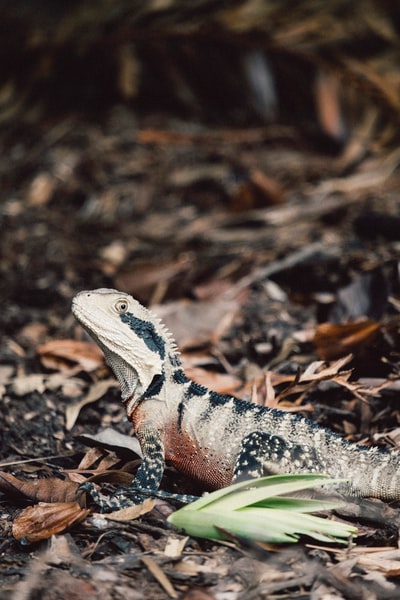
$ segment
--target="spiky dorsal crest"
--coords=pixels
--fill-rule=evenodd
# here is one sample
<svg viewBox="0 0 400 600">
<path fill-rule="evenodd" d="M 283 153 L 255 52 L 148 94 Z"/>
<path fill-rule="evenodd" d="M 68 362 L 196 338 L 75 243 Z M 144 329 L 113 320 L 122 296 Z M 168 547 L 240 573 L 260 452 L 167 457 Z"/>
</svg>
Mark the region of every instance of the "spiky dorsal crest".
<svg viewBox="0 0 400 600">
<path fill-rule="evenodd" d="M 159 317 L 155 315 L 151 309 L 147 309 L 148 313 L 151 315 L 152 321 L 160 335 L 162 336 L 166 343 L 166 347 L 168 348 L 168 352 L 170 355 L 178 357 L 180 354 L 180 352 L 173 335 L 167 327 Z"/>
</svg>

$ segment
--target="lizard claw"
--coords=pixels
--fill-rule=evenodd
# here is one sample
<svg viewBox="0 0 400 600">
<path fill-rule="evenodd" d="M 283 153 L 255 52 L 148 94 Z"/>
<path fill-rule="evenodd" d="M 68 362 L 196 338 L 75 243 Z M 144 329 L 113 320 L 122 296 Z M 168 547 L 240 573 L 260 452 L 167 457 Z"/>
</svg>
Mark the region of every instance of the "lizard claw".
<svg viewBox="0 0 400 600">
<path fill-rule="evenodd" d="M 86 482 L 79 486 L 78 491 L 83 491 L 87 493 L 89 497 L 97 506 L 100 513 L 106 513 L 127 508 L 131 506 L 138 505 L 142 503 L 144 499 L 150 497 L 164 499 L 180 506 L 197 500 L 198 496 L 193 496 L 183 495 L 140 487 L 123 488 L 123 487 L 118 488 L 111 496 L 105 496 L 99 492 L 93 482 Z"/>
<path fill-rule="evenodd" d="M 97 507 L 101 513 L 106 513 L 130 507 L 131 506 L 141 504 L 145 497 L 152 495 L 150 491 L 146 493 L 147 490 L 143 489 L 141 494 L 139 490 L 119 487 L 111 496 L 106 496 L 101 494 L 93 482 L 85 482 L 78 487 L 78 492 L 85 492 Z"/>
<path fill-rule="evenodd" d="M 125 488 L 120 487 L 112 495 L 109 500 L 113 510 L 123 509 L 131 506 L 138 505 L 142 503 L 146 496 L 133 489 Z"/>
<path fill-rule="evenodd" d="M 78 487 L 78 492 L 85 492 L 89 497 L 97 506 L 102 514 L 113 510 L 113 507 L 110 503 L 110 499 L 99 492 L 97 488 L 93 482 L 85 482 Z"/>
<path fill-rule="evenodd" d="M 130 488 L 118 488 L 111 497 L 112 501 L 119 503 L 119 508 L 126 508 L 133 505 L 141 504 L 145 498 L 156 498 L 168 501 L 179 506 L 193 502 L 199 498 L 198 496 L 186 495 L 179 494 L 137 486 L 133 486 Z"/>
</svg>

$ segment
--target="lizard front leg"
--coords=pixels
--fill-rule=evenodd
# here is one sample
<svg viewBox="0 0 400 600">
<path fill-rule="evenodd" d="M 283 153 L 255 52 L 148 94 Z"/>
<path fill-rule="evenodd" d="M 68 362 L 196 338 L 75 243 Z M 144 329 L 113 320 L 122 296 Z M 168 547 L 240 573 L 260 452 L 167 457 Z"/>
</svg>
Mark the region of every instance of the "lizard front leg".
<svg viewBox="0 0 400 600">
<path fill-rule="evenodd" d="M 147 497 L 156 496 L 163 474 L 165 466 L 165 460 L 164 447 L 160 433 L 156 428 L 150 427 L 144 427 L 137 431 L 137 435 L 143 454 L 143 460 L 129 488 L 119 488 L 109 497 L 102 495 L 92 483 L 88 482 L 79 487 L 80 489 L 86 491 L 102 512 L 109 512 L 126 508 L 130 506 L 139 504 Z"/>
<path fill-rule="evenodd" d="M 121 488 L 114 493 L 111 499 L 119 502 L 120 509 L 130 505 L 141 503 L 145 497 L 152 497 L 163 498 L 179 505 L 195 501 L 198 497 L 190 495 L 172 493 L 159 490 L 160 485 L 165 468 L 165 450 L 161 435 L 158 429 L 150 426 L 141 428 L 136 434 L 140 443 L 143 454 L 143 460 L 129 489 Z"/>
<path fill-rule="evenodd" d="M 260 431 L 254 431 L 246 436 L 242 441 L 240 450 L 235 463 L 233 474 L 233 482 L 264 476 L 265 471 L 269 474 L 274 474 L 296 472 L 315 472 L 318 461 L 314 448 L 310 447 L 307 448 L 299 444 L 290 444 L 281 437 Z"/>
<path fill-rule="evenodd" d="M 161 435 L 157 428 L 150 426 L 145 426 L 136 432 L 143 454 L 143 460 L 132 483 L 132 487 L 137 487 L 153 491 L 158 490 L 165 468 L 165 450 Z"/>
<path fill-rule="evenodd" d="M 87 482 L 80 486 L 80 490 L 85 490 L 102 512 L 106 513 L 126 508 L 142 503 L 145 498 L 150 497 L 162 498 L 180 505 L 195 501 L 199 498 L 195 496 L 171 493 L 159 490 L 159 486 L 165 469 L 165 461 L 164 446 L 160 433 L 156 428 L 150 427 L 145 427 L 136 432 L 139 440 L 143 454 L 143 460 L 129 488 L 118 488 L 109 498 L 99 492 L 92 482 Z"/>
</svg>

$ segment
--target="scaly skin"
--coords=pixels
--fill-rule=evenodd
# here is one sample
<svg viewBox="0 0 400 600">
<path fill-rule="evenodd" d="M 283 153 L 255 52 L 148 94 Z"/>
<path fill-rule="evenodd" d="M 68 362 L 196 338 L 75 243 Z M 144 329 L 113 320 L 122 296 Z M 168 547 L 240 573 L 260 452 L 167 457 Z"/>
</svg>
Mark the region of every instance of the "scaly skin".
<svg viewBox="0 0 400 600">
<path fill-rule="evenodd" d="M 342 487 L 344 492 L 358 496 L 367 496 L 390 500 L 400 499 L 400 457 L 398 453 L 351 444 L 332 432 L 316 425 L 307 419 L 278 410 L 258 406 L 229 396 L 221 395 L 189 380 L 181 369 L 178 350 L 172 337 L 157 317 L 128 294 L 109 289 L 80 292 L 73 300 L 72 310 L 75 317 L 102 349 L 121 386 L 122 398 L 142 448 L 144 459 L 129 490 L 118 490 L 110 500 L 97 499 L 105 511 L 141 501 L 140 490 L 152 493 L 158 490 L 166 463 L 199 482 L 205 490 L 217 489 L 245 477 L 257 477 L 265 473 L 322 473 L 350 481 Z"/>
</svg>

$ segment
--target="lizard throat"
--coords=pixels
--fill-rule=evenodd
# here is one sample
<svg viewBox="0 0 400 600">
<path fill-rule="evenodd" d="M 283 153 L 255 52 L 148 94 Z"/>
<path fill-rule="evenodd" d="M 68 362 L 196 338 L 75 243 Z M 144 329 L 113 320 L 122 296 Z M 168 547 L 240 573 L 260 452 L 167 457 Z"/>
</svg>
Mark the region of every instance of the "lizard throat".
<svg viewBox="0 0 400 600">
<path fill-rule="evenodd" d="M 113 371 L 120 385 L 121 391 L 121 395 L 123 403 L 135 401 L 139 399 L 143 391 L 138 374 L 135 369 L 124 361 L 117 355 L 110 351 L 106 346 L 102 347 L 105 357 L 107 363 Z"/>
</svg>

